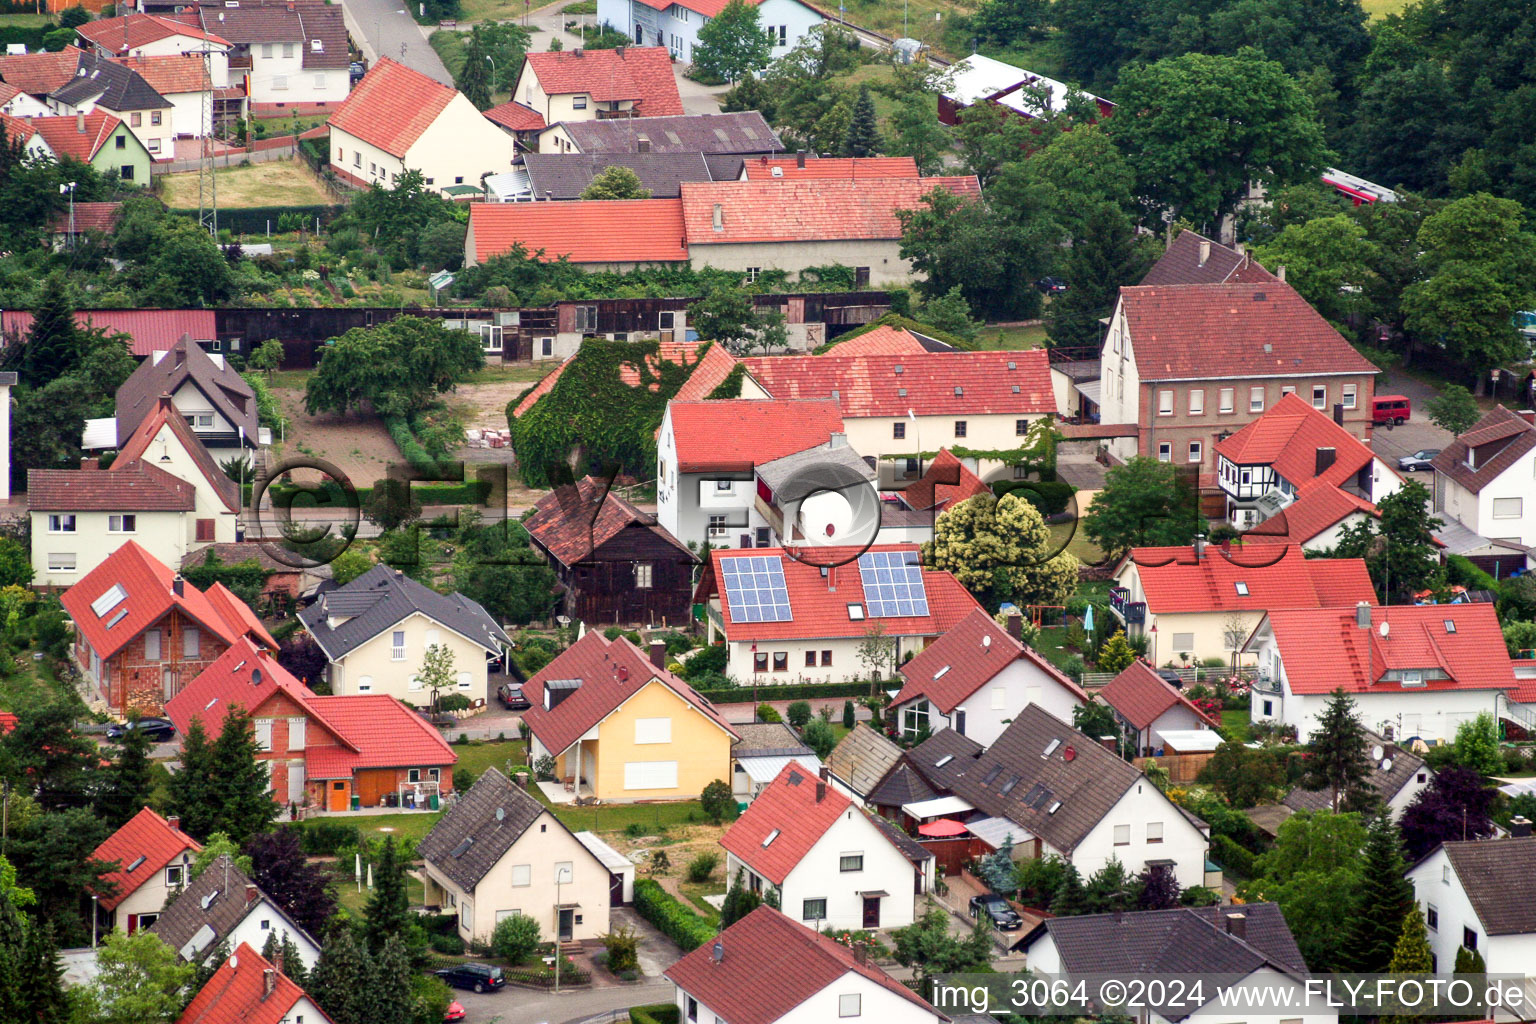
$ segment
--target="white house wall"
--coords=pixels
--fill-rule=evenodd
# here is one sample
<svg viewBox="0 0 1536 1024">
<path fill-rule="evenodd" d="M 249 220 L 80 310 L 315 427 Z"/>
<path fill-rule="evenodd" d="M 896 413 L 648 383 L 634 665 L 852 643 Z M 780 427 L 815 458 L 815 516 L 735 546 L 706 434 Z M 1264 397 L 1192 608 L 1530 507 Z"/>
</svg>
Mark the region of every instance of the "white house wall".
<svg viewBox="0 0 1536 1024">
<path fill-rule="evenodd" d="M 1150 781 L 1143 778 L 1134 783 L 1108 813 L 1096 824 L 1071 853 L 1070 859 L 1085 879 L 1113 859 L 1119 861 L 1131 875 L 1141 872 L 1149 860 L 1170 860 L 1174 862 L 1174 872 L 1182 888 L 1204 885 L 1204 865 L 1209 841 Z M 1116 826 L 1129 825 L 1129 842 L 1124 845 L 1115 845 Z M 1148 824 L 1162 825 L 1162 841 L 1149 843 Z"/>
<path fill-rule="evenodd" d="M 1025 658 L 1015 658 L 1010 664 L 961 702 L 959 707 L 965 710 L 964 735 L 985 747 L 990 747 L 1013 720 L 1030 704 L 1038 706 L 1059 720 L 1070 723 L 1073 710 L 1080 703 L 1073 694 L 1037 665 Z M 943 728 L 956 728 L 956 714 L 945 715 L 931 709 L 929 731 L 936 732 Z M 899 709 L 915 702 L 898 706 L 898 722 L 902 720 Z"/>
<path fill-rule="evenodd" d="M 189 538 L 196 533 L 187 523 L 188 514 L 180 512 L 128 512 L 136 517 L 134 532 L 109 532 L 109 517 L 120 513 L 102 512 L 53 513 L 36 511 L 31 513 L 31 544 L 35 586 L 67 588 L 96 568 L 127 541 L 133 540 L 163 564 L 177 566 L 190 549 Z M 76 516 L 76 530 L 72 533 L 51 533 L 48 529 L 49 514 L 70 514 Z M 49 569 L 50 555 L 74 554 L 74 571 Z"/>
<path fill-rule="evenodd" d="M 710 21 L 708 17 L 675 4 L 662 12 L 630 0 L 598 0 L 597 24 L 605 23 L 628 36 L 640 46 L 666 45 L 679 60 L 691 61 L 698 38 L 698 30 Z M 771 60 L 786 55 L 810 29 L 826 20 L 821 14 L 793 0 L 766 0 L 757 7 L 760 24 L 774 39 Z"/>
<path fill-rule="evenodd" d="M 827 899 L 827 916 L 822 923 L 823 927 L 863 929 L 862 899 L 859 892 L 884 891 L 891 895 L 881 899 L 879 928 L 903 927 L 913 922 L 915 899 L 915 866 L 858 810 L 850 806 L 791 871 L 781 887 L 781 908 L 794 919 L 816 928 L 816 922 L 803 920 L 804 900 Z M 845 854 L 863 854 L 863 871 L 841 872 L 840 857 Z"/>
<path fill-rule="evenodd" d="M 849 971 L 776 1020 L 773 1024 L 822 1024 L 839 1020 L 840 995 L 855 994 L 860 995 L 860 1014 L 857 1020 L 879 1021 L 883 1024 L 938 1024 L 941 1018 L 891 990 L 855 972 Z M 697 1014 L 691 1018 L 688 1014 L 688 993 L 677 987 L 675 996 L 681 1019 L 692 1024 L 717 1024 L 727 1019 L 701 1001 L 697 1001 Z"/>
<path fill-rule="evenodd" d="M 319 949 L 303 933 L 292 928 L 285 922 L 282 915 L 270 904 L 264 900 L 259 904 L 253 907 L 228 935 L 227 940 L 231 949 L 237 949 L 242 942 L 259 951 L 263 949 L 269 936 L 275 932 L 279 937 L 279 943 L 285 935 L 296 946 L 306 971 L 313 968 L 319 956 Z M 228 894 L 235 898 L 244 898 L 242 893 Z"/>
<path fill-rule="evenodd" d="M 1462 945 L 1463 928 L 1477 932 L 1477 950 L 1483 956 L 1488 974 L 1503 973 L 1530 974 L 1531 965 L 1536 963 L 1536 934 L 1489 936 L 1467 897 L 1460 881 L 1442 848 L 1408 872 L 1406 877 L 1413 883 L 1420 910 L 1428 917 L 1429 908 L 1433 907 L 1438 918 L 1437 925 L 1426 933 L 1436 964 L 1436 973 L 1452 974 L 1457 952 Z"/>
<path fill-rule="evenodd" d="M 708 238 L 690 237 L 689 242 L 689 260 L 693 270 L 712 269 L 745 272 L 751 268 L 776 269 L 796 274 L 807 268 L 836 263 L 848 266 L 868 268 L 870 287 L 909 284 L 922 278 L 899 253 L 900 239 L 720 243 L 712 242 Z"/>
</svg>

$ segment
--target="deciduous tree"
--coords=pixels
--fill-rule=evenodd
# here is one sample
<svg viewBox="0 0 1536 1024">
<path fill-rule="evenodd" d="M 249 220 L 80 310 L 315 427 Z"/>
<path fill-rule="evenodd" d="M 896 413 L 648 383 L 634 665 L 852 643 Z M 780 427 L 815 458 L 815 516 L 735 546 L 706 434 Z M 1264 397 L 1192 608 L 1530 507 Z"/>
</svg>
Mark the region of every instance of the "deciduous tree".
<svg viewBox="0 0 1536 1024">
<path fill-rule="evenodd" d="M 692 50 L 691 61 L 696 69 L 719 80 L 733 83 L 748 77 L 768 64 L 772 53 L 773 43 L 760 21 L 758 7 L 739 0 L 730 0 L 723 9 L 697 31 L 697 41 Z"/>
<path fill-rule="evenodd" d="M 1362 557 L 1380 598 L 1387 603 L 1411 603 L 1421 590 L 1440 590 L 1444 584 L 1444 574 L 1432 532 L 1443 523 L 1429 512 L 1430 496 L 1426 487 L 1411 479 L 1396 491 L 1377 501 L 1378 519 L 1365 519 L 1340 531 L 1340 539 L 1334 550 L 1335 557 Z"/>
<path fill-rule="evenodd" d="M 1287 282 L 1323 315 L 1335 324 L 1343 324 L 1348 314 L 1362 312 L 1376 254 L 1364 228 L 1353 217 L 1340 213 L 1285 226 L 1271 242 L 1255 250 L 1255 255 L 1265 267 L 1275 272 L 1284 266 Z"/>
<path fill-rule="evenodd" d="M 1441 769 L 1405 810 L 1399 822 L 1408 858 L 1416 860 L 1431 851 L 1441 842 L 1482 839 L 1493 834 L 1493 823 L 1489 814 L 1495 794 L 1477 772 L 1462 768 Z"/>
<path fill-rule="evenodd" d="M 484 355 L 479 338 L 468 331 L 447 329 L 438 318 L 401 317 L 372 328 L 352 328 L 326 348 L 318 368 L 306 382 L 305 399 L 307 411 L 344 414 L 353 409 L 366 406 L 383 415 L 408 415 L 423 409 L 484 365 Z"/>
<path fill-rule="evenodd" d="M 604 168 L 598 173 L 581 193 L 581 198 L 585 200 L 622 200 L 645 199 L 650 197 L 650 193 L 642 184 L 638 174 L 630 168 L 617 165 Z"/>
<path fill-rule="evenodd" d="M 1135 456 L 1122 465 L 1109 468 L 1104 487 L 1095 498 L 1081 524 L 1086 535 L 1112 560 L 1134 547 L 1151 546 L 1178 546 L 1192 543 L 1199 529 L 1198 506 L 1194 479 L 1179 474 L 1173 465 L 1145 456 Z"/>
<path fill-rule="evenodd" d="M 1482 413 L 1470 391 L 1459 384 L 1446 384 L 1441 389 L 1440 393 L 1425 404 L 1425 410 L 1434 424 L 1455 435 L 1465 434 L 1481 417 Z"/>
<path fill-rule="evenodd" d="M 709 289 L 702 298 L 688 307 L 688 320 L 702 338 L 718 342 L 734 352 L 742 354 L 756 347 L 765 351 L 787 345 L 787 334 L 782 313 L 764 312 L 755 307 L 751 293 L 742 288 L 719 285 Z"/>
<path fill-rule="evenodd" d="M 962 585 L 978 596 L 1024 604 L 1061 605 L 1077 585 L 1079 561 L 1052 535 L 1038 509 L 1022 495 L 1009 492 L 1000 499 L 981 493 L 944 511 L 935 520 L 934 539 L 924 547 L 925 563 L 951 572 Z"/>
<path fill-rule="evenodd" d="M 132 936 L 115 930 L 108 935 L 98 951 L 97 960 L 99 972 L 89 990 L 99 1011 L 91 1018 L 98 1024 L 170 1024 L 177 1019 L 190 996 L 188 989 L 195 971 L 194 966 L 185 962 L 154 933 L 143 929 Z"/>
<path fill-rule="evenodd" d="M 335 907 L 335 900 L 330 876 L 321 868 L 310 863 L 303 851 L 297 829 L 292 826 L 254 835 L 247 844 L 246 851 L 251 863 L 250 877 L 272 900 L 312 935 L 322 935 Z"/>
</svg>

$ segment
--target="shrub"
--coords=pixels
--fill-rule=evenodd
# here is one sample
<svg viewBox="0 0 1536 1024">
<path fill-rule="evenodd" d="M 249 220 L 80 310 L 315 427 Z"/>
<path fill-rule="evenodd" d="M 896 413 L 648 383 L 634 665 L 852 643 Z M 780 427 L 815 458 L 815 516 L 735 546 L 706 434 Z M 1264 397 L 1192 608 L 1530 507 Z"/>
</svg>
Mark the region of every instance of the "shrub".
<svg viewBox="0 0 1536 1024">
<path fill-rule="evenodd" d="M 760 721 L 764 723 L 778 723 L 784 721 L 779 712 L 766 702 L 762 702 L 757 709 L 757 716 Z"/>
<path fill-rule="evenodd" d="M 439 698 L 438 705 L 440 711 L 447 712 L 467 710 L 473 705 L 471 699 L 463 694 L 450 694 Z"/>
<path fill-rule="evenodd" d="M 431 934 L 428 938 L 428 943 L 431 949 L 435 952 L 451 956 L 463 955 L 466 947 L 461 937 L 456 934 Z"/>
<path fill-rule="evenodd" d="M 358 845 L 360 834 L 357 826 L 346 824 L 320 821 L 306 823 L 300 833 L 301 845 L 304 852 L 311 856 L 334 856 L 344 847 Z"/>
<path fill-rule="evenodd" d="M 622 971 L 638 969 L 638 936 L 632 928 L 622 927 L 604 936 L 604 944 L 607 956 L 607 968 L 616 974 Z"/>
<path fill-rule="evenodd" d="M 654 879 L 644 878 L 636 881 L 634 888 L 634 905 L 637 913 L 660 930 L 686 953 L 714 939 L 716 933 L 715 928 L 700 916 L 687 908 L 667 892 Z"/>
<path fill-rule="evenodd" d="M 694 883 L 703 883 L 708 881 L 719 862 L 719 855 L 712 851 L 706 851 L 698 854 L 688 863 L 686 872 L 688 881 Z"/>
<path fill-rule="evenodd" d="M 680 1008 L 674 1004 L 655 1004 L 651 1005 L 632 1007 L 629 1011 L 631 1024 L 680 1024 Z"/>
<path fill-rule="evenodd" d="M 1227 835 L 1215 834 L 1212 838 L 1212 853 L 1214 859 L 1230 872 L 1246 878 L 1253 878 L 1255 871 L 1254 856 L 1250 851 L 1239 845 Z"/>
<path fill-rule="evenodd" d="M 491 946 L 496 954 L 515 966 L 533 954 L 540 941 L 539 925 L 535 918 L 522 914 L 514 914 L 499 922 L 492 933 Z"/>
<path fill-rule="evenodd" d="M 790 724 L 798 729 L 803 729 L 812 717 L 812 710 L 809 702 L 802 700 L 796 700 L 789 705 L 785 716 Z"/>
<path fill-rule="evenodd" d="M 856 723 L 856 716 L 853 702 L 851 701 L 845 701 L 842 714 L 842 725 L 844 729 L 851 729 L 855 727 Z"/>
<path fill-rule="evenodd" d="M 716 779 L 706 785 L 701 795 L 701 802 L 704 812 L 717 825 L 734 811 L 736 802 L 730 786 L 722 780 Z"/>
</svg>

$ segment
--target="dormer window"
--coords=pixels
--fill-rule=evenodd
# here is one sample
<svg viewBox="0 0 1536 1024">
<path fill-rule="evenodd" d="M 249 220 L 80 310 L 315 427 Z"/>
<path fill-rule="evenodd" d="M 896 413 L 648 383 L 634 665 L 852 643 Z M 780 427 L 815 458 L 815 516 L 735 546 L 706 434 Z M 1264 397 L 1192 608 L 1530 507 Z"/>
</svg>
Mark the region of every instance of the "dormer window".
<svg viewBox="0 0 1536 1024">
<path fill-rule="evenodd" d="M 848 615 L 851 621 L 863 621 L 865 618 L 864 606 L 860 603 L 849 603 L 847 606 Z"/>
<path fill-rule="evenodd" d="M 1242 581 L 1237 581 L 1235 584 L 1236 593 L 1240 596 L 1250 596 L 1248 585 Z"/>
</svg>

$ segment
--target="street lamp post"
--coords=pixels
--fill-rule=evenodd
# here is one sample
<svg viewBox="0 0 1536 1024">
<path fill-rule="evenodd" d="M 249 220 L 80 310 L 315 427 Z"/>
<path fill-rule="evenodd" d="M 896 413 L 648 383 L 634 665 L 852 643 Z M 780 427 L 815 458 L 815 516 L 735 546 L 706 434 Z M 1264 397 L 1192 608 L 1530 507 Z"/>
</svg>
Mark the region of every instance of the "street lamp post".
<svg viewBox="0 0 1536 1024">
<path fill-rule="evenodd" d="M 59 190 L 61 194 L 67 193 L 69 197 L 69 221 L 70 247 L 73 248 L 75 244 L 75 224 L 74 197 L 77 183 L 73 181 L 59 184 Z"/>
<path fill-rule="evenodd" d="M 98 910 L 99 895 L 92 893 L 92 947 L 94 950 L 97 946 Z"/>
<path fill-rule="evenodd" d="M 496 83 L 496 66 L 494 60 L 490 55 L 486 55 L 486 60 L 491 64 L 491 86 L 490 91 L 493 97 L 496 91 L 495 87 Z"/>
</svg>

